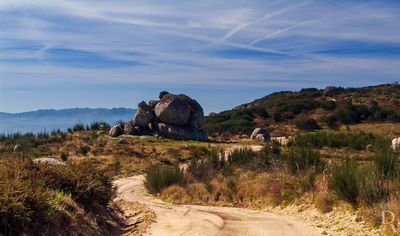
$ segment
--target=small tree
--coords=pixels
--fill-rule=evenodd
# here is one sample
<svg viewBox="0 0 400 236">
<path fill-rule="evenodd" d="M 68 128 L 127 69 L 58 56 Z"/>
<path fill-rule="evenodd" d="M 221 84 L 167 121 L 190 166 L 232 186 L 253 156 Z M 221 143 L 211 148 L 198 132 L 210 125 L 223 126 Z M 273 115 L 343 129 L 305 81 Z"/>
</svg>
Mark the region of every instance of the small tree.
<svg viewBox="0 0 400 236">
<path fill-rule="evenodd" d="M 317 123 L 315 119 L 309 118 L 303 118 L 305 119 L 301 119 L 296 122 L 296 127 L 302 130 L 314 130 L 319 129 L 318 123 Z"/>
</svg>

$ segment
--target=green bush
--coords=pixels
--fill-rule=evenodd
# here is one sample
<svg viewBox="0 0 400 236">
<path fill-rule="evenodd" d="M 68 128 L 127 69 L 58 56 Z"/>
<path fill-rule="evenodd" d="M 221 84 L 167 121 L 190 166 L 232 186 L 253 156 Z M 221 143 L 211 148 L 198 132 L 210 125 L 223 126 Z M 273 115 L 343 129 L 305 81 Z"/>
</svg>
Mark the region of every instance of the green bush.
<svg viewBox="0 0 400 236">
<path fill-rule="evenodd" d="M 144 182 L 147 189 L 150 193 L 159 193 L 165 188 L 176 183 L 177 183 L 183 179 L 183 174 L 179 167 L 173 166 L 157 165 L 153 165 L 155 166 L 152 166 L 146 171 L 145 182 Z"/>
<path fill-rule="evenodd" d="M 313 132 L 304 134 L 296 137 L 294 144 L 296 146 L 304 147 L 305 146 L 309 146 L 317 148 L 327 147 L 338 148 L 349 147 L 356 150 L 364 150 L 368 144 L 374 144 L 378 142 L 387 142 L 382 137 L 378 136 L 368 133 L 350 133 L 346 132 L 326 131 L 320 131 L 318 132 Z"/>
<path fill-rule="evenodd" d="M 338 196 L 343 199 L 356 206 L 361 201 L 370 204 L 377 203 L 387 198 L 388 194 L 388 190 L 385 185 L 381 174 L 376 170 L 375 166 L 365 166 L 361 168 L 357 168 L 357 161 L 348 159 L 343 164 L 334 165 L 328 178 L 328 188 Z"/>
<path fill-rule="evenodd" d="M 252 150 L 251 148 L 246 147 L 244 148 L 238 148 L 233 150 L 228 156 L 228 160 L 231 164 L 232 163 L 240 165 L 246 165 L 253 161 L 256 156 L 256 155 Z"/>
<path fill-rule="evenodd" d="M 296 127 L 302 130 L 314 130 L 319 129 L 318 123 L 317 123 L 315 119 L 309 118 L 303 118 L 305 119 L 301 119 L 296 122 Z"/>
<path fill-rule="evenodd" d="M 396 173 L 396 157 L 394 154 L 393 150 L 385 143 L 379 142 L 381 143 L 376 143 L 375 147 L 377 148 L 374 158 L 374 162 L 377 169 L 380 173 L 382 175 L 387 178 L 389 178 L 395 175 Z"/>
<path fill-rule="evenodd" d="M 60 159 L 63 161 L 67 161 L 69 157 L 68 156 L 68 152 L 62 152 L 60 155 Z"/>
<path fill-rule="evenodd" d="M 86 145 L 83 145 L 79 147 L 79 151 L 82 155 L 86 156 L 89 152 L 90 151 L 90 147 Z"/>
<path fill-rule="evenodd" d="M 378 203 L 387 198 L 389 194 L 388 190 L 385 186 L 384 181 L 381 174 L 376 170 L 375 166 L 366 166 L 358 169 L 357 174 L 357 189 L 361 200 L 370 205 L 374 203 Z"/>
<path fill-rule="evenodd" d="M 331 172 L 328 179 L 328 188 L 341 198 L 353 204 L 357 204 L 357 198 L 359 195 L 357 188 L 357 162 L 354 160 L 348 160 L 343 163 L 332 167 Z"/>
<path fill-rule="evenodd" d="M 106 130 L 110 129 L 110 125 L 107 123 L 103 121 L 99 122 L 94 122 L 90 124 L 90 130 Z"/>
<path fill-rule="evenodd" d="M 84 131 L 85 129 L 85 127 L 83 123 L 78 123 L 74 125 L 72 129 L 72 131 Z"/>
<path fill-rule="evenodd" d="M 312 167 L 317 168 L 318 170 L 321 165 L 320 155 L 319 152 L 311 150 L 310 148 L 303 148 L 295 147 L 290 149 L 286 160 L 286 164 L 288 169 L 291 174 L 296 174 L 300 171 L 307 170 Z"/>
</svg>

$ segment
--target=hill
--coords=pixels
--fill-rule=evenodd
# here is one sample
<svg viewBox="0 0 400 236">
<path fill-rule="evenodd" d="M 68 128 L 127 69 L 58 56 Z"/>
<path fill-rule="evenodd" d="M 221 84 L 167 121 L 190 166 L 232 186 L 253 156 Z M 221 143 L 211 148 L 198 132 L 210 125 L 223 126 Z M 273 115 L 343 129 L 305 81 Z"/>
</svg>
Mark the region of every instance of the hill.
<svg viewBox="0 0 400 236">
<path fill-rule="evenodd" d="M 356 88 L 328 87 L 322 90 L 314 88 L 306 88 L 299 91 L 285 91 L 273 93 L 264 97 L 223 112 L 209 115 L 206 120 L 206 127 L 210 134 L 228 132 L 231 134 L 249 133 L 255 127 L 267 127 L 278 132 L 283 135 L 294 131 L 293 127 L 300 129 L 336 128 L 343 124 L 353 124 L 373 122 L 386 122 L 384 121 L 396 122 L 400 122 L 400 85 L 396 84 L 385 84 L 381 85 Z"/>
<path fill-rule="evenodd" d="M 18 113 L 0 113 L 0 133 L 10 133 L 19 132 L 23 133 L 30 132 L 34 132 L 51 131 L 55 129 L 65 130 L 77 123 L 89 124 L 96 121 L 104 121 L 110 124 L 113 124 L 121 120 L 127 120 L 131 118 L 135 112 L 135 109 L 121 108 L 114 108 L 110 109 L 100 108 L 93 109 L 89 108 L 75 108 L 71 109 L 64 109 L 58 110 L 50 109 Z"/>
</svg>

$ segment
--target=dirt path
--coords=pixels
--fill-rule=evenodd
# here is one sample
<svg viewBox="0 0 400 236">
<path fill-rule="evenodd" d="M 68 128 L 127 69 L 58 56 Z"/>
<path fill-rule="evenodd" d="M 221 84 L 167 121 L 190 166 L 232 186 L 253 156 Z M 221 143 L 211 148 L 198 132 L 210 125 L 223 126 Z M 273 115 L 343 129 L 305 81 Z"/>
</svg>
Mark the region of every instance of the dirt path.
<svg viewBox="0 0 400 236">
<path fill-rule="evenodd" d="M 262 236 L 271 235 L 275 236 L 284 235 L 303 236 L 321 235 L 317 231 L 307 227 L 301 223 L 290 220 L 280 215 L 265 211 L 259 211 L 241 208 L 219 207 L 188 205 L 175 205 L 167 203 L 155 198 L 147 193 L 143 184 L 144 176 L 140 175 L 118 180 L 114 182 L 117 187 L 117 198 L 129 201 L 136 201 L 149 207 L 156 215 L 156 222 L 152 224 L 147 232 L 147 235 L 188 235 L 192 236 L 197 235 L 205 235 L 209 236 L 216 235 L 264 235 Z M 251 147 L 255 150 L 260 147 Z"/>
</svg>

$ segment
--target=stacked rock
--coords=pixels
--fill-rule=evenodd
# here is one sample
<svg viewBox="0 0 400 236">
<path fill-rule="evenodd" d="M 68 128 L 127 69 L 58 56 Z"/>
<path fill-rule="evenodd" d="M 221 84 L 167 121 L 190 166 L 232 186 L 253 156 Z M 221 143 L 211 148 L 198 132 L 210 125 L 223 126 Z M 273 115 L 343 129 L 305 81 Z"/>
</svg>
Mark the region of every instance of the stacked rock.
<svg viewBox="0 0 400 236">
<path fill-rule="evenodd" d="M 182 94 L 177 95 L 162 91 L 159 96 L 159 100 L 150 100 L 148 104 L 143 101 L 138 104 L 136 113 L 130 122 L 113 126 L 110 131 L 111 136 L 116 137 L 123 134 L 134 135 L 157 135 L 168 138 L 178 140 L 194 140 L 203 141 L 208 139 L 207 134 L 203 128 L 204 120 L 204 113 L 202 108 L 198 102 L 186 95 Z"/>
</svg>

